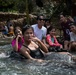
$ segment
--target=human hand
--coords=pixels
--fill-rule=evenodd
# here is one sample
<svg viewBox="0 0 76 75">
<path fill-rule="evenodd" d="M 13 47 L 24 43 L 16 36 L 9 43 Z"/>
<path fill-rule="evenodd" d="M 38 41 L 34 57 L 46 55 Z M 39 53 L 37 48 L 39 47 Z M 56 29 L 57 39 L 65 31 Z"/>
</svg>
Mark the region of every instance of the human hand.
<svg viewBox="0 0 76 75">
<path fill-rule="evenodd" d="M 44 61 L 45 60 L 39 59 L 34 59 L 34 58 L 31 60 L 35 61 L 40 62 L 40 63 Z"/>
<path fill-rule="evenodd" d="M 18 34 L 17 39 L 22 39 L 22 37 L 23 36 L 19 35 Z"/>
<path fill-rule="evenodd" d="M 37 59 L 37 62 L 41 62 L 40 63 L 44 61 L 45 60 L 39 59 Z"/>
<path fill-rule="evenodd" d="M 36 42 L 40 40 L 36 37 L 32 37 L 31 39 Z"/>
</svg>

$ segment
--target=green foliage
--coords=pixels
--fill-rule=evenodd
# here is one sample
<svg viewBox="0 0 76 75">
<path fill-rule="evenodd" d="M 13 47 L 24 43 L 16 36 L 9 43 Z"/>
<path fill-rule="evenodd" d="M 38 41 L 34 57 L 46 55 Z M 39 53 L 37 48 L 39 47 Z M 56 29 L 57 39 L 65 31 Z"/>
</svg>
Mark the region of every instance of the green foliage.
<svg viewBox="0 0 76 75">
<path fill-rule="evenodd" d="M 48 16 L 56 16 L 60 13 L 62 12 L 69 13 L 69 11 L 65 4 L 64 0 L 59 0 L 62 2 L 58 3 L 54 3 L 54 1 L 52 0 L 43 0 L 43 7 L 41 8 L 39 8 L 36 4 L 35 0 L 27 0 L 27 2 L 28 3 L 26 3 L 26 1 L 26 0 L 0 0 L 0 8 L 1 6 L 0 11 L 16 11 L 22 13 L 26 12 L 26 5 L 27 4 L 29 5 L 28 6 L 28 12 L 31 13 L 39 14 L 40 13 L 46 14 Z M 3 7 L 3 8 L 2 9 L 2 7 Z"/>
<path fill-rule="evenodd" d="M 20 12 L 21 13 L 27 12 L 26 11 L 26 5 L 28 3 L 28 9 L 30 14 L 33 10 L 33 5 L 32 0 L 27 0 L 27 3 L 26 2 L 26 0 L 17 0 L 15 3 L 15 8 L 14 6 L 15 10 L 16 10 Z"/>
<path fill-rule="evenodd" d="M 14 3 L 15 0 L 0 0 L 0 11 L 7 11 L 13 9 Z"/>
</svg>

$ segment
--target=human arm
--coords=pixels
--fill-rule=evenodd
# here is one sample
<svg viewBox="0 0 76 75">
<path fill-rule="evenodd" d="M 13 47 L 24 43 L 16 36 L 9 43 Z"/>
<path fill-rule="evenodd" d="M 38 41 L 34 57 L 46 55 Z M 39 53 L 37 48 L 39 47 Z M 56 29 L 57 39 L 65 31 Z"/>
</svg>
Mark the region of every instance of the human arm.
<svg viewBox="0 0 76 75">
<path fill-rule="evenodd" d="M 45 37 L 42 41 L 46 46 L 48 49 L 50 47 L 48 43 L 47 45 L 46 39 Z"/>
<path fill-rule="evenodd" d="M 19 40 L 23 39 L 22 38 L 19 34 L 17 37 L 12 40 L 12 44 L 13 50 L 18 51 L 21 47 L 19 44 Z"/>
<path fill-rule="evenodd" d="M 20 50 L 20 52 L 25 58 L 36 61 L 40 62 L 44 61 L 42 59 L 38 59 L 31 57 L 30 52 L 28 49 L 23 46 L 22 46 Z"/>
<path fill-rule="evenodd" d="M 16 38 L 12 40 L 12 46 L 13 50 L 18 51 L 18 42 L 17 38 Z"/>
<path fill-rule="evenodd" d="M 54 46 L 56 45 L 52 42 L 51 37 L 49 34 L 46 36 L 46 40 L 47 42 L 50 46 Z"/>
<path fill-rule="evenodd" d="M 55 36 L 54 35 L 54 39 L 55 43 L 52 42 L 51 37 L 50 35 L 47 35 L 46 38 L 47 43 L 51 46 L 61 46 L 58 42 Z"/>
<path fill-rule="evenodd" d="M 43 52 L 47 53 L 48 51 L 48 49 L 43 42 L 38 39 L 37 37 L 33 37 L 32 40 L 38 43 L 40 47 L 43 51 Z"/>
<path fill-rule="evenodd" d="M 27 47 L 26 49 L 23 45 L 20 50 L 20 53 L 28 59 L 32 59 L 33 61 L 33 59 L 30 54 L 29 50 L 27 50 Z"/>
<path fill-rule="evenodd" d="M 55 44 L 55 45 L 60 47 L 61 49 L 62 47 L 62 46 L 58 41 L 56 37 L 57 36 L 54 36 Z"/>
</svg>

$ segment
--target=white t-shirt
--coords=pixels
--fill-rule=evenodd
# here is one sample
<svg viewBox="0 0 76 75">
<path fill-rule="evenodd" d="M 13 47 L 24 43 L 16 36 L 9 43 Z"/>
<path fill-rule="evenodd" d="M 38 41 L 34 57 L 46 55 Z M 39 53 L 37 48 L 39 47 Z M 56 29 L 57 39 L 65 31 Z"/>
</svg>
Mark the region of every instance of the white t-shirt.
<svg viewBox="0 0 76 75">
<path fill-rule="evenodd" d="M 35 24 L 33 25 L 32 26 L 34 30 L 34 35 L 41 40 L 42 40 L 43 37 L 46 37 L 47 30 L 43 25 L 41 29 L 38 28 L 38 24 Z"/>
<path fill-rule="evenodd" d="M 76 34 L 72 32 L 70 32 L 70 41 L 76 41 Z"/>
</svg>

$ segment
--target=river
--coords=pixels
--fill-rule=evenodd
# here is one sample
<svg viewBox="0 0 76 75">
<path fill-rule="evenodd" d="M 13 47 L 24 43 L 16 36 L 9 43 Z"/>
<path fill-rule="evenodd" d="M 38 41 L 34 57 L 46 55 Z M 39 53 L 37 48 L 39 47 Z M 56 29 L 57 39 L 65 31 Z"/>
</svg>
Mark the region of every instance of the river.
<svg viewBox="0 0 76 75">
<path fill-rule="evenodd" d="M 22 59 L 24 60 L 20 59 L 19 60 L 17 59 L 13 59 L 9 57 L 9 55 L 12 50 L 11 44 L 10 43 L 8 44 L 4 44 L 3 46 L 3 43 L 0 47 L 0 75 L 76 75 L 76 63 L 72 61 L 70 56 L 57 54 L 58 53 L 53 53 L 48 56 L 44 62 L 40 63 L 35 61 L 28 60 Z"/>
</svg>

